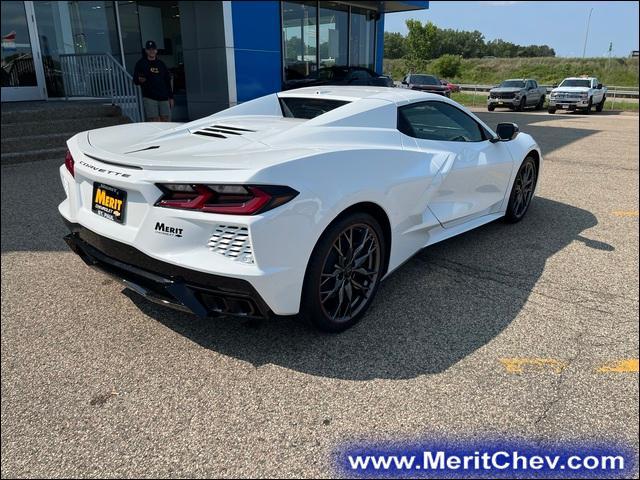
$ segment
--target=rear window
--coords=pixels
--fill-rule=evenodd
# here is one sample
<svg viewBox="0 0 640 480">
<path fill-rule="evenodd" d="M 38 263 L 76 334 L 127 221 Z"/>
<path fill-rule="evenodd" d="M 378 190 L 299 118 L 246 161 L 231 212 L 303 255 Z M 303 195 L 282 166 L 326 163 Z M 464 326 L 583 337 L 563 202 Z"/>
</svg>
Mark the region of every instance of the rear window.
<svg viewBox="0 0 640 480">
<path fill-rule="evenodd" d="M 286 118 L 311 119 L 349 103 L 348 101 L 334 100 L 315 98 L 307 98 L 288 97 L 279 99 L 283 115 Z"/>
</svg>

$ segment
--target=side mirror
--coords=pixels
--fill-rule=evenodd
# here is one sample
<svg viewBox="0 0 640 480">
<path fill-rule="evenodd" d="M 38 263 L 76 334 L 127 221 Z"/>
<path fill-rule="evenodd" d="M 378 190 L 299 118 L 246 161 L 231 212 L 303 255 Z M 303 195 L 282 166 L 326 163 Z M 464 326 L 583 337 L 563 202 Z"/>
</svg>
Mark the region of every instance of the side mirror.
<svg viewBox="0 0 640 480">
<path fill-rule="evenodd" d="M 519 128 L 517 124 L 504 122 L 497 125 L 496 132 L 500 141 L 508 141 L 512 140 L 517 136 L 519 132 Z"/>
<path fill-rule="evenodd" d="M 597 89 L 602 89 L 603 87 L 603 86 L 600 82 L 597 86 Z"/>
</svg>

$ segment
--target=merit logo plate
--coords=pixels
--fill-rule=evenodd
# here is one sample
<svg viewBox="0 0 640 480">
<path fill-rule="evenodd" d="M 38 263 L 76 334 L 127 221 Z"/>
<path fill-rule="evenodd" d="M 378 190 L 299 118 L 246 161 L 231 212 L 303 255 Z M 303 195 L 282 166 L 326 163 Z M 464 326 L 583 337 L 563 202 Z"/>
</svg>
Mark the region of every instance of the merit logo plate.
<svg viewBox="0 0 640 480">
<path fill-rule="evenodd" d="M 124 223 L 124 216 L 127 192 L 105 184 L 95 182 L 93 186 L 92 205 L 92 211 L 98 215 L 118 223 Z"/>
</svg>

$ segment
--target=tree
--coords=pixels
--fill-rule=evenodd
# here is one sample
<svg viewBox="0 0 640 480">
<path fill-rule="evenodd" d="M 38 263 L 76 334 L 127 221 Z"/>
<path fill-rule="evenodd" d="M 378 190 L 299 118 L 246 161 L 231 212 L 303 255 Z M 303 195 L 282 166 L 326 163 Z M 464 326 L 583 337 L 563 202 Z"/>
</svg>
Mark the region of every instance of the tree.
<svg viewBox="0 0 640 480">
<path fill-rule="evenodd" d="M 431 64 L 431 66 L 435 72 L 439 74 L 442 77 L 450 79 L 455 77 L 459 74 L 462 62 L 461 57 L 457 55 L 445 54 L 440 57 Z"/>
<path fill-rule="evenodd" d="M 434 58 L 434 51 L 437 45 L 438 27 L 430 21 L 424 25 L 419 20 L 409 19 L 406 24 L 409 31 L 407 37 L 408 56 L 411 60 L 418 61 L 422 61 Z"/>
<path fill-rule="evenodd" d="M 384 32 L 384 58 L 395 59 L 401 58 L 405 56 L 407 52 L 407 42 L 405 37 L 401 33 L 397 32 Z"/>
<path fill-rule="evenodd" d="M 438 58 L 444 55 L 459 55 L 465 58 L 476 58 L 485 56 L 506 57 L 514 57 L 555 56 L 555 51 L 547 45 L 535 45 L 523 46 L 499 39 L 492 40 L 487 42 L 480 31 L 462 31 L 450 29 L 441 29 L 430 22 L 423 24 L 417 20 L 410 19 L 406 21 L 408 32 L 406 38 L 397 33 L 389 34 L 385 33 L 385 48 L 385 58 L 399 58 L 403 56 L 407 59 L 409 65 L 422 65 L 428 60 Z"/>
</svg>

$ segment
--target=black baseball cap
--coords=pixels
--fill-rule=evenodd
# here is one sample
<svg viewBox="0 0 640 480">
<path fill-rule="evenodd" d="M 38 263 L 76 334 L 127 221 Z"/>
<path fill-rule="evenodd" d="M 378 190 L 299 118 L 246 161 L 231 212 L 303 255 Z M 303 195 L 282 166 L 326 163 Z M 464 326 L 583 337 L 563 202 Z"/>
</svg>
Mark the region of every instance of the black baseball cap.
<svg viewBox="0 0 640 480">
<path fill-rule="evenodd" d="M 148 40 L 145 45 L 145 49 L 156 49 L 157 51 L 157 46 L 154 40 Z"/>
</svg>

